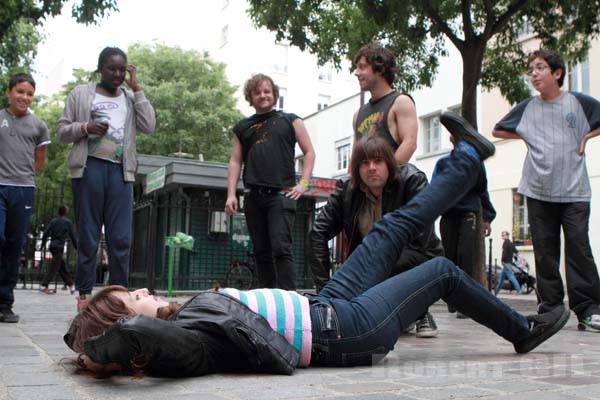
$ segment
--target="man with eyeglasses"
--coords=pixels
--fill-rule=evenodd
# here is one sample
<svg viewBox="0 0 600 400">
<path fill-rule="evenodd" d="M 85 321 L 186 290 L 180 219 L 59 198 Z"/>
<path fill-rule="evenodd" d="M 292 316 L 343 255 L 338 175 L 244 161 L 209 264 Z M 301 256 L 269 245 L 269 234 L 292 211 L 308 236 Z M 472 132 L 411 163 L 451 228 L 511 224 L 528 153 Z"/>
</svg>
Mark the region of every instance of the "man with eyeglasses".
<svg viewBox="0 0 600 400">
<path fill-rule="evenodd" d="M 561 90 L 566 72 L 564 61 L 556 53 L 546 50 L 537 50 L 529 55 L 527 74 L 539 95 L 528 99 L 515 106 L 494 128 L 493 136 L 507 139 L 523 139 L 528 147 L 518 192 L 526 197 L 535 259 L 538 288 L 541 300 L 537 311 L 541 313 L 563 304 L 564 290 L 559 268 L 561 239 L 561 227 L 564 233 L 566 281 L 570 307 L 577 315 L 579 320 L 578 329 L 600 332 L 600 281 L 596 265 L 593 258 L 588 236 L 591 190 L 585 160 L 585 147 L 588 140 L 600 134 L 600 102 L 587 95 Z"/>
</svg>

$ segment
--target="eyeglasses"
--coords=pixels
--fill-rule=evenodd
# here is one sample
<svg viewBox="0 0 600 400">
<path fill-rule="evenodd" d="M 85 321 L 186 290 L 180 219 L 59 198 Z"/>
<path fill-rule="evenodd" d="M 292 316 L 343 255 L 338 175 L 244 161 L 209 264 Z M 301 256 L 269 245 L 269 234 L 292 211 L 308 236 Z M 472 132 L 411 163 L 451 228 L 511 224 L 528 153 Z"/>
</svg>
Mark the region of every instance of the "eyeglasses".
<svg viewBox="0 0 600 400">
<path fill-rule="evenodd" d="M 551 67 L 547 66 L 549 65 L 539 63 L 541 64 L 537 64 L 532 67 L 529 68 L 526 73 L 528 76 L 532 76 L 534 72 L 541 73 L 545 70 Z"/>
</svg>

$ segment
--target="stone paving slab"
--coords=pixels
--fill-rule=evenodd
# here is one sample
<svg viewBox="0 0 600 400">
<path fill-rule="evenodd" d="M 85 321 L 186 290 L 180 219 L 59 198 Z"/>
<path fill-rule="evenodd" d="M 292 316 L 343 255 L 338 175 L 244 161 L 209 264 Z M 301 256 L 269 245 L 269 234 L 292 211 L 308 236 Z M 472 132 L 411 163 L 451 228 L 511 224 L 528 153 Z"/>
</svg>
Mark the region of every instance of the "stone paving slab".
<svg viewBox="0 0 600 400">
<path fill-rule="evenodd" d="M 124 376 L 114 376 L 107 379 L 97 379 L 88 375 L 75 373 L 74 354 L 62 343 L 62 337 L 75 313 L 76 305 L 74 297 L 65 292 L 50 296 L 31 290 L 17 290 L 15 310 L 22 317 L 19 324 L 0 324 L 0 400 L 56 400 L 60 399 L 96 400 L 145 399 L 170 400 L 315 399 L 338 400 L 434 400 L 457 399 L 514 400 L 588 400 L 600 398 L 600 334 L 577 331 L 575 315 L 559 334 L 530 354 L 516 355 L 511 344 L 470 320 L 462 320 L 447 312 L 445 304 L 439 303 L 430 308 L 441 331 L 437 339 L 418 339 L 412 333 L 401 336 L 393 351 L 379 364 L 373 367 L 341 368 L 315 368 L 299 369 L 291 376 L 278 376 L 251 374 L 218 374 L 196 378 L 166 379 L 147 377 L 140 379 Z M 535 310 L 535 297 L 508 294 L 502 297 L 520 312 L 531 313 Z"/>
</svg>

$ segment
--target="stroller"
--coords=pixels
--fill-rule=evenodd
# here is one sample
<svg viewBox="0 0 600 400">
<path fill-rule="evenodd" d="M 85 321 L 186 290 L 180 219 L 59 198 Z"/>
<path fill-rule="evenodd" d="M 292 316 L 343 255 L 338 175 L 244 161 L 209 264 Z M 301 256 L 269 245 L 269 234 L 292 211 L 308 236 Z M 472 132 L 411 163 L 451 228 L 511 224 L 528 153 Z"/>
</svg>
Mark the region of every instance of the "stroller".
<svg viewBox="0 0 600 400">
<path fill-rule="evenodd" d="M 530 267 L 526 260 L 522 257 L 518 255 L 515 255 L 511 268 L 511 270 L 520 286 L 525 289 L 524 293 L 528 294 L 535 290 L 537 295 L 537 291 L 535 287 L 536 278 L 529 274 Z M 510 281 L 505 280 L 502 289 L 509 290 L 514 290 L 514 289 Z"/>
</svg>

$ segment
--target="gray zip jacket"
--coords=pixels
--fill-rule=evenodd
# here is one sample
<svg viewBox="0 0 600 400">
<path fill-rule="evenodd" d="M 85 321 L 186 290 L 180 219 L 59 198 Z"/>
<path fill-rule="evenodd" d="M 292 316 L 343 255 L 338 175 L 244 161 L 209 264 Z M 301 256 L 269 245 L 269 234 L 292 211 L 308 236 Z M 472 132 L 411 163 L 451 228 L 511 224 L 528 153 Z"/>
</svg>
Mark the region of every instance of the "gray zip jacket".
<svg viewBox="0 0 600 400">
<path fill-rule="evenodd" d="M 88 155 L 88 146 L 87 135 L 82 132 L 82 124 L 90 120 L 92 103 L 96 92 L 97 83 L 88 83 L 74 88 L 70 93 L 61 117 L 57 124 L 57 137 L 60 143 L 73 143 L 67 164 L 71 178 L 82 178 Z M 138 129 L 145 133 L 154 133 L 156 122 L 154 110 L 142 91 L 134 93 L 121 87 L 126 97 L 127 107 L 127 115 L 125 123 L 125 133 L 123 147 L 123 167 L 124 181 L 132 183 L 135 179 L 135 173 L 137 168 L 136 145 L 136 133 Z"/>
</svg>

